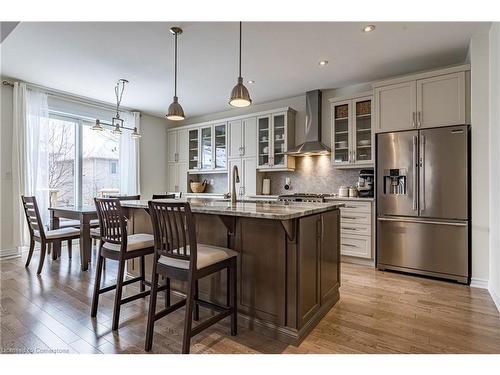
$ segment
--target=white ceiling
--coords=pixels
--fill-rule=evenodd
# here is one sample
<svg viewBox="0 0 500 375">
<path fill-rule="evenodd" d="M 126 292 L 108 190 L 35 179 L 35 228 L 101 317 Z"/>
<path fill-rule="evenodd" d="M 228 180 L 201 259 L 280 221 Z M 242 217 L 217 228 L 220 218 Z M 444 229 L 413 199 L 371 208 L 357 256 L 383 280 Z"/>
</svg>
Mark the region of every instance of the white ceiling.
<svg viewBox="0 0 500 375">
<path fill-rule="evenodd" d="M 1 74 L 60 90 L 109 102 L 114 102 L 114 83 L 119 77 L 130 80 L 122 105 L 160 116 L 164 115 L 173 96 L 173 38 L 169 31 L 170 26 L 178 25 L 185 31 L 179 38 L 179 63 L 178 96 L 187 116 L 195 116 L 229 109 L 228 96 L 237 79 L 238 23 L 204 22 L 102 22 L 81 22 L 65 23 L 23 22 L 17 26 L 1 45 Z M 311 89 L 334 88 L 424 69 L 465 62 L 470 36 L 487 28 L 487 23 L 446 22 L 434 23 L 375 23 L 377 29 L 371 33 L 362 33 L 362 22 L 327 22 L 323 23 L 301 22 L 243 23 L 243 78 L 257 81 L 247 85 L 255 104 L 297 95 Z M 330 62 L 322 68 L 317 63 L 324 59 Z"/>
</svg>

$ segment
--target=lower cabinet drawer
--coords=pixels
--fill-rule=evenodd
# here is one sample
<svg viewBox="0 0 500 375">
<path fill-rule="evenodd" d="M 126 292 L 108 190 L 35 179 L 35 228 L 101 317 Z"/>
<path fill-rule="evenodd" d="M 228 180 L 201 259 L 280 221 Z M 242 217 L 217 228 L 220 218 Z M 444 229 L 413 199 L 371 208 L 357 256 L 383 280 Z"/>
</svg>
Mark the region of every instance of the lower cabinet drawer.
<svg viewBox="0 0 500 375">
<path fill-rule="evenodd" d="M 344 255 L 365 258 L 371 258 L 371 237 L 364 237 L 344 236 L 342 233 L 341 238 L 341 254 Z"/>
<path fill-rule="evenodd" d="M 371 214 L 368 213 L 350 212 L 341 211 L 341 223 L 344 224 L 350 223 L 359 224 L 371 224 Z"/>
<path fill-rule="evenodd" d="M 358 235 L 367 236 L 371 236 L 371 225 L 369 224 L 359 224 L 342 222 L 341 225 L 341 236 Z"/>
</svg>

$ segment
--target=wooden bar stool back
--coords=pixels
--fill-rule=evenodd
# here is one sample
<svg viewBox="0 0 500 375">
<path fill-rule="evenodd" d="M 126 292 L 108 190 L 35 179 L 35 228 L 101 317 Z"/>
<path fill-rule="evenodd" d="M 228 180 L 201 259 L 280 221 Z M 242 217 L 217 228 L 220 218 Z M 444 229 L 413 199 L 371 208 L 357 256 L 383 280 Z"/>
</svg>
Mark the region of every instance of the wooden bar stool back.
<svg viewBox="0 0 500 375">
<path fill-rule="evenodd" d="M 148 204 L 154 231 L 155 253 L 153 266 L 152 283 L 145 348 L 149 352 L 152 347 L 155 321 L 186 305 L 182 349 L 182 353 L 189 353 L 191 338 L 227 316 L 231 316 L 231 335 L 237 335 L 237 315 L 236 260 L 237 253 L 227 248 L 197 243 L 194 218 L 189 203 L 183 202 L 167 202 L 149 201 Z M 200 299 L 198 295 L 198 279 L 222 270 L 227 270 L 228 276 L 227 306 L 223 306 Z M 186 298 L 166 308 L 160 312 L 156 312 L 157 284 L 159 275 L 178 280 L 187 282 Z M 192 327 L 193 314 L 195 321 L 199 319 L 199 306 L 207 307 L 219 313 Z"/>
<path fill-rule="evenodd" d="M 150 290 L 145 291 L 145 285 L 151 285 L 145 279 L 145 263 L 144 256 L 154 253 L 154 240 L 152 235 L 143 233 L 128 235 L 127 230 L 127 222 L 122 209 L 119 198 L 94 198 L 96 208 L 99 221 L 100 235 L 100 243 L 97 258 L 96 275 L 91 312 L 91 317 L 95 317 L 97 314 L 99 295 L 106 292 L 116 289 L 112 325 L 112 330 L 118 330 L 120 310 L 121 305 L 146 296 L 150 294 Z M 116 284 L 108 287 L 101 288 L 101 279 L 104 259 L 111 259 L 119 262 L 117 280 Z M 125 274 L 125 266 L 128 259 L 139 258 L 140 262 L 140 276 L 128 280 L 124 280 Z M 140 292 L 127 298 L 122 299 L 122 287 L 135 282 L 140 282 Z M 160 290 L 164 290 L 165 286 L 163 286 Z"/>
<path fill-rule="evenodd" d="M 54 242 L 60 242 L 67 240 L 69 258 L 72 259 L 72 240 L 80 237 L 80 229 L 69 227 L 46 231 L 42 222 L 37 202 L 36 197 L 32 196 L 21 196 L 26 218 L 27 219 L 30 236 L 30 246 L 28 256 L 25 264 L 25 268 L 29 266 L 35 247 L 35 242 L 40 242 L 41 246 L 39 263 L 37 271 L 37 275 L 41 273 L 48 245 Z"/>
</svg>

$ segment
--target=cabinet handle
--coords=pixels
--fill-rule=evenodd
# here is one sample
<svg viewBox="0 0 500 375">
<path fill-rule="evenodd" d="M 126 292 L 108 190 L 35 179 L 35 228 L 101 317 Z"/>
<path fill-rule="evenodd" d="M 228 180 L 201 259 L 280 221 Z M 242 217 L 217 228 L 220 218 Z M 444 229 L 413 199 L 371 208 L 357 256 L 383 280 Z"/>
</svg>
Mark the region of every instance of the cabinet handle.
<svg viewBox="0 0 500 375">
<path fill-rule="evenodd" d="M 421 126 L 421 113 L 422 112 L 418 111 L 417 116 L 417 127 L 420 128 Z"/>
<path fill-rule="evenodd" d="M 414 112 L 412 112 L 412 127 L 414 128 L 416 127 L 416 123 L 415 119 L 416 117 L 416 113 Z"/>
<path fill-rule="evenodd" d="M 343 246 L 349 247 L 353 247 L 357 248 L 357 246 L 355 245 L 344 243 L 340 244 Z"/>
<path fill-rule="evenodd" d="M 341 216 L 341 218 L 346 219 L 353 219 L 353 220 L 357 219 L 357 217 L 347 216 Z"/>
<path fill-rule="evenodd" d="M 352 151 L 352 158 L 354 164 L 356 161 L 356 151 Z"/>
<path fill-rule="evenodd" d="M 241 147 L 242 151 L 242 156 L 246 155 L 245 154 L 245 147 L 243 146 Z"/>
<path fill-rule="evenodd" d="M 346 230 L 350 230 L 355 231 L 359 230 L 357 228 L 349 227 L 341 227 L 341 229 Z"/>
</svg>

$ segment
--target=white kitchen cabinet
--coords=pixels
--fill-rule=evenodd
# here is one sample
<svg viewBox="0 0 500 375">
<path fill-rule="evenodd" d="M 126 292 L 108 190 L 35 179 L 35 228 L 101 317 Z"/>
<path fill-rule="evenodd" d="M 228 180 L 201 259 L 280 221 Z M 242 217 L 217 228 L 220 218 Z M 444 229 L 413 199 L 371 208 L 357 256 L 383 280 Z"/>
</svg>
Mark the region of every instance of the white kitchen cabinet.
<svg viewBox="0 0 500 375">
<path fill-rule="evenodd" d="M 332 164 L 337 167 L 353 168 L 372 165 L 374 161 L 374 140 L 372 106 L 372 96 L 362 96 L 344 100 L 336 99 L 332 99 L 331 109 L 332 127 Z"/>
<path fill-rule="evenodd" d="M 465 124 L 466 120 L 466 106 L 468 94 L 466 90 L 466 67 L 459 67 L 409 76 L 405 82 L 403 77 L 383 82 L 379 82 L 374 85 L 374 94 L 376 119 L 375 124 L 375 132 L 383 132 Z"/>
<path fill-rule="evenodd" d="M 167 192 L 178 192 L 187 193 L 187 180 L 188 166 L 186 162 L 167 162 Z"/>
<path fill-rule="evenodd" d="M 411 81 L 375 88 L 374 92 L 375 98 L 375 102 L 376 124 L 375 128 L 376 132 L 383 132 L 403 130 L 409 129 L 415 127 L 416 121 L 416 81 Z"/>
<path fill-rule="evenodd" d="M 344 204 L 344 207 L 340 207 L 341 217 L 341 255 L 361 259 L 373 259 L 374 239 L 374 217 L 373 202 L 369 201 L 358 201 L 354 199 L 345 200 L 335 199 L 335 202 Z"/>
<path fill-rule="evenodd" d="M 464 124 L 466 112 L 465 109 L 466 105 L 465 94 L 465 72 L 461 72 L 418 80 L 416 83 L 417 93 L 417 123 L 418 127 L 431 127 Z"/>
<path fill-rule="evenodd" d="M 229 145 L 228 158 L 255 157 L 256 155 L 256 142 L 257 138 L 256 123 L 256 117 L 240 119 L 228 122 L 229 132 Z"/>
<path fill-rule="evenodd" d="M 240 179 L 240 183 L 236 183 L 236 193 L 239 198 L 250 195 L 256 195 L 257 185 L 256 162 L 256 157 L 248 158 L 229 159 L 228 164 L 229 168 L 228 189 L 229 192 L 232 192 L 232 180 L 233 166 L 236 165 L 237 166 Z"/>
<path fill-rule="evenodd" d="M 271 171 L 275 170 L 294 170 L 295 166 L 295 158 L 286 154 L 289 148 L 293 147 L 295 140 L 295 111 L 291 110 L 257 117 L 257 140 L 258 162 L 257 169 Z"/>
<path fill-rule="evenodd" d="M 188 129 L 172 129 L 167 132 L 167 162 L 187 162 L 188 156 Z"/>
</svg>

